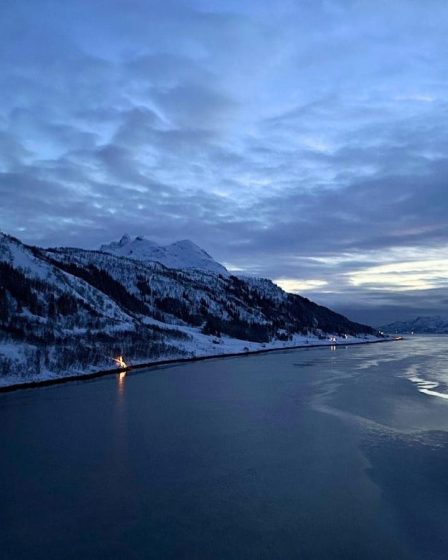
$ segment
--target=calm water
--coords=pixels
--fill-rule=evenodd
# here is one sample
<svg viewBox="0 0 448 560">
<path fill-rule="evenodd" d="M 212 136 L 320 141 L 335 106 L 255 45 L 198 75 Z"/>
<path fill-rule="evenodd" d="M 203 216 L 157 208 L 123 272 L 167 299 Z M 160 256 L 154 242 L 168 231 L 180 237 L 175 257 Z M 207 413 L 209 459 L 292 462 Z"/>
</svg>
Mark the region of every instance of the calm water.
<svg viewBox="0 0 448 560">
<path fill-rule="evenodd" d="M 417 337 L 403 342 L 336 349 L 307 349 L 165 367 L 128 374 L 124 379 L 115 377 L 0 395 L 0 555 L 3 560 L 16 559 L 233 559 L 447 559 L 448 546 L 448 337 Z"/>
</svg>

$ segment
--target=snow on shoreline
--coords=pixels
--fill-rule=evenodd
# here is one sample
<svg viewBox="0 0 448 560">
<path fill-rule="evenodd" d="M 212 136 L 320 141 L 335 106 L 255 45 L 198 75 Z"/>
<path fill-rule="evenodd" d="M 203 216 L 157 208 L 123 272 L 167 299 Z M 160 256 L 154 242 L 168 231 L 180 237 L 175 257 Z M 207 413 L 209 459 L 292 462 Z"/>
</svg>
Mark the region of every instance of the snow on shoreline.
<svg viewBox="0 0 448 560">
<path fill-rule="evenodd" d="M 288 341 L 277 340 L 267 343 L 259 343 L 224 337 L 217 338 L 202 334 L 196 328 L 183 327 L 182 329 L 192 336 L 192 340 L 179 344 L 179 355 L 162 356 L 154 359 L 145 358 L 134 360 L 129 364 L 130 368 L 156 365 L 160 363 L 176 363 L 216 357 L 223 357 L 235 355 L 245 355 L 276 350 L 296 349 L 322 346 L 323 347 L 342 346 L 390 341 L 394 338 L 382 338 L 371 335 L 353 336 L 343 336 L 329 335 L 323 339 L 315 336 L 295 335 Z M 15 375 L 7 375 L 0 378 L 0 389 L 18 388 L 22 385 L 30 386 L 70 380 L 81 379 L 87 376 L 112 374 L 120 371 L 113 367 L 113 356 L 109 360 L 88 370 L 70 369 L 63 374 L 49 371 L 43 371 L 38 375 L 19 376 Z M 0 344 L 0 355 L 18 358 L 27 352 L 24 344 Z M 186 352 L 189 357 L 184 357 Z"/>
</svg>

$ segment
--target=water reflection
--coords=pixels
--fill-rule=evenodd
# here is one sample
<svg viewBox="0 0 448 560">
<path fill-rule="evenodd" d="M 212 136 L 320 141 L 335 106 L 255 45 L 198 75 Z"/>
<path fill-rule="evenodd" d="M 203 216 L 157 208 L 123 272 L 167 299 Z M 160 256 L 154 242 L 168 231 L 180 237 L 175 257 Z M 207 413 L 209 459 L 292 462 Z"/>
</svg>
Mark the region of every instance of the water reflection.
<svg viewBox="0 0 448 560">
<path fill-rule="evenodd" d="M 119 396 L 122 396 L 124 393 L 125 385 L 126 371 L 122 371 L 117 375 L 118 391 Z"/>
<path fill-rule="evenodd" d="M 113 458 L 110 460 L 113 461 L 115 472 L 122 476 L 125 472 L 127 468 L 128 444 L 129 440 L 128 427 L 127 400 L 128 396 L 125 391 L 127 371 L 120 371 L 116 377 L 116 395 L 114 416 L 113 431 L 114 439 Z"/>
</svg>

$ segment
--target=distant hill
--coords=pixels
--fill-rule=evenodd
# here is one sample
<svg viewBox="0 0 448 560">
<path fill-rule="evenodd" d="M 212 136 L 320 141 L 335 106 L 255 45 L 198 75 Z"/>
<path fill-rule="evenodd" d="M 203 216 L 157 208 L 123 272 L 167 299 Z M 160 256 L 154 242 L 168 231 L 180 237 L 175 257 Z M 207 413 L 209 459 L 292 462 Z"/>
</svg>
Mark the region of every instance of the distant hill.
<svg viewBox="0 0 448 560">
<path fill-rule="evenodd" d="M 421 316 L 408 321 L 394 322 L 380 327 L 380 330 L 387 333 L 396 333 L 435 334 L 448 334 L 448 318 L 444 318 L 440 316 Z"/>
<path fill-rule="evenodd" d="M 268 279 L 234 277 L 202 249 L 188 240 L 162 247 L 140 238 L 123 237 L 120 241 L 103 246 L 101 251 L 66 248 L 43 249 L 26 245 L 11 236 L 0 234 L 0 384 L 49 376 L 60 376 L 113 367 L 112 357 L 120 354 L 133 363 L 172 358 L 235 352 L 324 340 L 336 337 L 346 338 L 375 336 L 378 332 L 370 327 L 356 323 L 299 295 L 287 293 Z"/>
</svg>

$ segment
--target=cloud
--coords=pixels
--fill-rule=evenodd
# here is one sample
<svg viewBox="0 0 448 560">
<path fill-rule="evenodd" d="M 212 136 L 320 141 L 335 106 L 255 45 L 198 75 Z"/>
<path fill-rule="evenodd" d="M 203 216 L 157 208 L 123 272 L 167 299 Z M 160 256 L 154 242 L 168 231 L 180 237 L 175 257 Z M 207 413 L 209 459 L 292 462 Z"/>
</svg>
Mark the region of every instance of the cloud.
<svg viewBox="0 0 448 560">
<path fill-rule="evenodd" d="M 282 278 L 274 279 L 275 284 L 276 284 L 286 291 L 289 292 L 301 293 L 305 291 L 310 290 L 322 289 L 327 285 L 327 281 L 323 280 L 310 279 L 306 280 L 294 280 Z"/>
<path fill-rule="evenodd" d="M 370 3 L 341 0 L 285 3 L 237 1 L 223 2 L 196 0 L 153 2 L 44 0 L 34 3 L 3 3 L 0 9 L 1 64 L 0 89 L 0 228 L 33 243 L 95 247 L 130 230 L 166 242 L 189 236 L 217 257 L 243 272 L 277 278 L 287 290 L 301 291 L 339 309 L 353 309 L 359 320 L 406 312 L 408 306 L 420 310 L 448 306 L 442 255 L 448 244 L 446 177 L 448 171 L 446 126 L 448 69 L 445 62 L 448 40 L 443 24 L 448 16 L 446 2 L 432 0 L 420 6 L 403 1 Z"/>
</svg>

